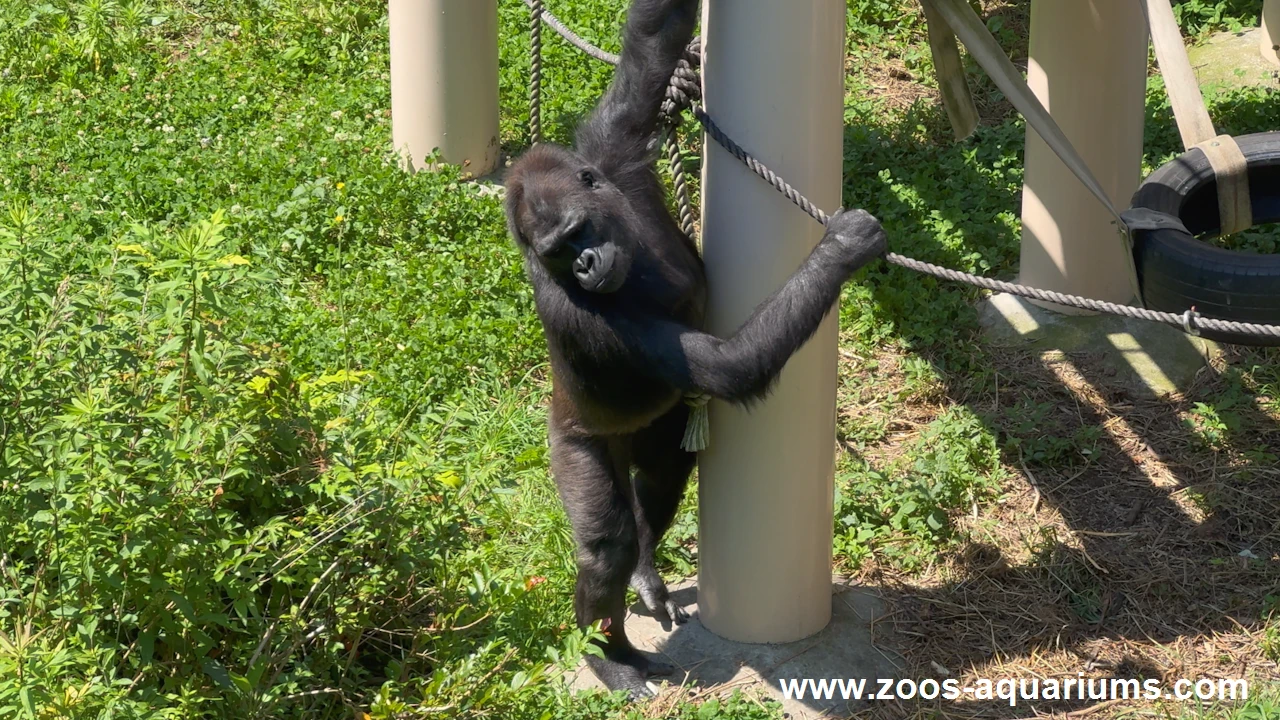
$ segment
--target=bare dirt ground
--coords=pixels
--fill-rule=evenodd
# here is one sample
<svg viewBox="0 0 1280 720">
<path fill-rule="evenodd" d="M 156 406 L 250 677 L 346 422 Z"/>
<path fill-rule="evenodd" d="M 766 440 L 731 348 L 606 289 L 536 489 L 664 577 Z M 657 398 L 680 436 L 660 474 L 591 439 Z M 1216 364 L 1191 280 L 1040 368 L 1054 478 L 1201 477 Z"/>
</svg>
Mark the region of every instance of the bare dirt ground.
<svg viewBox="0 0 1280 720">
<path fill-rule="evenodd" d="M 957 520 L 966 539 L 938 565 L 908 576 L 869 562 L 860 576 L 867 585 L 882 588 L 890 610 L 880 621 L 889 632 L 883 635 L 908 662 L 904 677 L 935 678 L 948 674 L 968 683 L 981 678 L 1159 678 L 1169 683 L 1182 678 L 1248 678 L 1257 683 L 1280 680 L 1274 627 L 1268 632 L 1266 620 L 1280 596 L 1280 469 L 1266 457 L 1280 449 L 1280 415 L 1272 398 L 1250 395 L 1248 368 L 1263 359 L 1254 351 L 1230 351 L 1180 396 L 1147 400 L 1115 386 L 1104 358 L 1078 355 L 1043 358 L 1028 352 L 989 352 L 998 383 L 982 394 L 943 388 L 897 408 L 886 441 L 874 450 L 886 459 L 949 404 L 965 404 L 982 417 L 1009 417 L 1000 410 L 1023 403 L 1050 403 L 1054 409 L 1039 428 L 1046 436 L 1070 437 L 1086 426 L 1102 430 L 1090 456 L 1040 467 L 1005 457 L 1010 477 L 999 500 Z M 974 702 L 879 705 L 866 712 L 871 717 L 1014 717 L 1044 714 L 1177 717 L 1188 709 L 1185 704 L 1105 703 L 1087 700 L 1008 707 L 1006 703 Z M 1215 401 L 1222 410 L 1216 421 L 1196 412 L 1197 402 Z M 1233 393 L 1227 374 L 1231 366 L 1246 371 Z M 1003 438 L 1007 429 L 997 418 L 990 427 Z"/>
</svg>

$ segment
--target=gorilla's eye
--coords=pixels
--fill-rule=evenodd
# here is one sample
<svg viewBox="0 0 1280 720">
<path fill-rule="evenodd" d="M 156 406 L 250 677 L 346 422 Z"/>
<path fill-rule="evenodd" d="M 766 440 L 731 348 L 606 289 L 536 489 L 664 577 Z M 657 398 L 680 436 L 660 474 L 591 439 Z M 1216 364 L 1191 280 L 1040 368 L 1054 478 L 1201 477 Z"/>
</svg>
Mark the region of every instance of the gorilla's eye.
<svg viewBox="0 0 1280 720">
<path fill-rule="evenodd" d="M 593 188 L 596 187 L 596 179 L 593 173 L 589 170 L 583 170 L 579 172 L 578 176 L 583 185 L 589 188 Z"/>
<path fill-rule="evenodd" d="M 577 256 L 574 248 L 569 242 L 563 242 L 554 247 L 546 256 L 548 260 L 568 262 Z"/>
</svg>

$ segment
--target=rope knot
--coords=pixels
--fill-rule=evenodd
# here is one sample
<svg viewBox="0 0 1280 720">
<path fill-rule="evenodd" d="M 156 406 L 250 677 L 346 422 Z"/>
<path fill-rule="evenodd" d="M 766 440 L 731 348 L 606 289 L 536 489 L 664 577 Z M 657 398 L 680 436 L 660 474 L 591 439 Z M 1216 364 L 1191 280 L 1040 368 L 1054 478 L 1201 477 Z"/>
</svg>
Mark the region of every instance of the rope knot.
<svg viewBox="0 0 1280 720">
<path fill-rule="evenodd" d="M 701 100 L 702 94 L 700 74 L 697 69 L 701 63 L 701 38 L 695 38 L 686 49 L 684 56 L 679 60 L 667 87 L 666 94 L 660 109 L 660 115 L 668 124 L 678 124 L 681 114 Z"/>
<path fill-rule="evenodd" d="M 1182 319 L 1182 326 L 1186 334 L 1193 336 L 1200 336 L 1199 322 L 1200 316 L 1194 306 L 1184 312 Z"/>
<path fill-rule="evenodd" d="M 684 403 L 691 408 L 705 407 L 713 397 L 709 394 L 697 392 L 699 393 L 689 393 L 684 396 Z"/>
</svg>

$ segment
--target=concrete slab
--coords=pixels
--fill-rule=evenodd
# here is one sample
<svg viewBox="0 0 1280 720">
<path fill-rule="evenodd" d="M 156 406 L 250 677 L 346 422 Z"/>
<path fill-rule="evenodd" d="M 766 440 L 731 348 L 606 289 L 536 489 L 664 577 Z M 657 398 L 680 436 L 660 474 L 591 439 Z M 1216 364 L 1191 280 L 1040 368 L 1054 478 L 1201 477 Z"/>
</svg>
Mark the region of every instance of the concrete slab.
<svg viewBox="0 0 1280 720">
<path fill-rule="evenodd" d="M 782 694 L 780 680 L 866 679 L 866 694 L 879 689 L 877 678 L 900 679 L 902 659 L 885 645 L 885 632 L 873 633 L 873 622 L 885 613 L 884 603 L 877 595 L 836 578 L 833 583 L 833 615 L 831 623 L 816 635 L 797 642 L 769 645 L 738 643 L 726 640 L 708 631 L 698 619 L 696 586 L 690 581 L 672 586 L 673 598 L 690 612 L 691 619 L 683 625 L 665 628 L 640 605 L 633 606 L 626 621 L 627 634 L 638 648 L 656 654 L 679 669 L 668 681 L 674 685 L 695 685 L 712 691 L 718 687 L 752 690 L 780 701 L 791 720 L 844 717 L 866 706 L 867 702 L 837 697 L 825 700 L 813 699 L 808 692 L 804 699 L 788 699 Z M 571 679 L 574 689 L 601 688 L 597 679 L 583 665 Z"/>
<path fill-rule="evenodd" d="M 1266 60 L 1260 50 L 1262 32 L 1260 27 L 1245 31 L 1216 33 L 1204 42 L 1188 48 L 1190 60 L 1203 89 L 1208 92 L 1220 91 L 1259 85 L 1280 88 L 1280 69 Z"/>
<path fill-rule="evenodd" d="M 1065 315 L 1039 307 L 1022 298 L 1006 294 L 997 294 L 983 301 L 979 307 L 979 318 L 989 340 L 997 344 L 1020 344 L 1043 354 L 1090 353 L 1109 366 L 1108 381 L 1126 385 L 1139 395 L 1159 397 L 1183 390 L 1220 349 L 1216 343 L 1188 335 L 1171 326 L 1108 315 Z"/>
</svg>

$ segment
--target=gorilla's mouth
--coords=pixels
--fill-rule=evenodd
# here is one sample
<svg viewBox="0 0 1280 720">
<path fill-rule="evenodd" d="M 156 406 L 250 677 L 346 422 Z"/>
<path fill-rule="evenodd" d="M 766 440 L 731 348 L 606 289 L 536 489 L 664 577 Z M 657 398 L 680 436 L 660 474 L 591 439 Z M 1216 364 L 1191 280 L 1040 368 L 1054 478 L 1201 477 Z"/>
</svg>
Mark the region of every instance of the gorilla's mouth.
<svg viewBox="0 0 1280 720">
<path fill-rule="evenodd" d="M 619 289 L 625 279 L 625 272 L 615 272 L 617 263 L 617 247 L 610 243 L 606 243 L 583 250 L 572 264 L 573 274 L 583 288 L 589 292 L 602 293 L 612 293 Z"/>
</svg>

